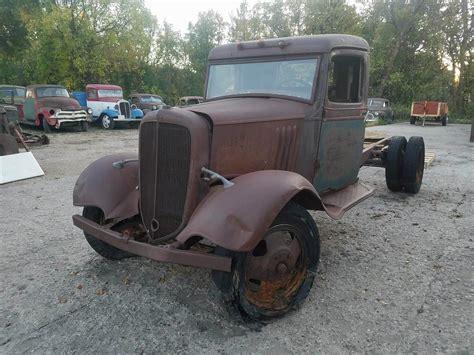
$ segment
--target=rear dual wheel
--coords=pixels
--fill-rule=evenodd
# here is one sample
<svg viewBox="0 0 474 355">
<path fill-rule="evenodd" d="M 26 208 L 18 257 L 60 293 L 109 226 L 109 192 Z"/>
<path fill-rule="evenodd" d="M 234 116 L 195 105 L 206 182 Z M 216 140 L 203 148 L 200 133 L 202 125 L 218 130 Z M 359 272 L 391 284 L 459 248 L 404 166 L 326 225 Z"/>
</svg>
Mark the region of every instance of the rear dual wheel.
<svg viewBox="0 0 474 355">
<path fill-rule="evenodd" d="M 314 279 L 320 252 L 319 234 L 315 222 L 309 213 L 301 206 L 291 202 L 280 212 L 263 238 L 251 252 L 235 252 L 219 248 L 215 249 L 217 254 L 228 256 L 233 258 L 232 272 L 228 273 L 219 271 L 212 271 L 213 281 L 223 294 L 225 301 L 240 312 L 244 319 L 265 322 L 281 316 L 301 305 L 308 295 L 312 286 Z"/>
<path fill-rule="evenodd" d="M 425 149 L 423 137 L 411 137 L 407 143 L 406 137 L 396 136 L 390 140 L 387 152 L 385 164 L 386 182 L 388 188 L 392 191 L 404 191 L 408 193 L 414 194 L 418 193 L 421 187 L 424 171 L 424 167 Z"/>
</svg>

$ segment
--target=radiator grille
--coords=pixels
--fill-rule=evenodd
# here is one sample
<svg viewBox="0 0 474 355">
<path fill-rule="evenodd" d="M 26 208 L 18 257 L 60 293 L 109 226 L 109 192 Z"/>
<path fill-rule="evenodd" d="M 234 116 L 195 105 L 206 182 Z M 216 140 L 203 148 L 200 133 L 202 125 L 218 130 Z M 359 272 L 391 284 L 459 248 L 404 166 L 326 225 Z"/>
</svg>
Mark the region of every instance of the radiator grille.
<svg viewBox="0 0 474 355">
<path fill-rule="evenodd" d="M 189 176 L 190 162 L 191 137 L 187 128 L 175 124 L 152 122 L 148 122 L 140 128 L 140 183 L 141 205 L 143 221 L 152 238 L 159 238 L 170 234 L 177 230 L 181 224 L 185 206 Z"/>
<path fill-rule="evenodd" d="M 126 101 L 121 101 L 120 103 L 119 101 L 119 106 L 120 114 L 124 116 L 128 119 L 131 118 L 130 103 Z"/>
</svg>

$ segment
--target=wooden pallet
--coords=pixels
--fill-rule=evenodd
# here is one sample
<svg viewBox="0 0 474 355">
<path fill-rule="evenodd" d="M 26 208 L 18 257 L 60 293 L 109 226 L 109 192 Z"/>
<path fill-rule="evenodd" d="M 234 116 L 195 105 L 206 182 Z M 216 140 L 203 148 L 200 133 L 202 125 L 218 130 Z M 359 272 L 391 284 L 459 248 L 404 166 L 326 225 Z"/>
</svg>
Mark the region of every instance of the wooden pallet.
<svg viewBox="0 0 474 355">
<path fill-rule="evenodd" d="M 425 153 L 425 168 L 429 167 L 435 159 L 436 155 L 435 151 L 433 150 L 426 150 Z"/>
</svg>

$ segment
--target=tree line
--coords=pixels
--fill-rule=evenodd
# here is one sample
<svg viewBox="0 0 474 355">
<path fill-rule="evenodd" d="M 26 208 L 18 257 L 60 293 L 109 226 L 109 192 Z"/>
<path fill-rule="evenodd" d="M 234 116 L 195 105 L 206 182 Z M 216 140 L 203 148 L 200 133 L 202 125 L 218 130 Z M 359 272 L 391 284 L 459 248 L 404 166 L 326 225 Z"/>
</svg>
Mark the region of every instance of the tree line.
<svg viewBox="0 0 474 355">
<path fill-rule="evenodd" d="M 371 50 L 370 77 L 370 95 L 389 98 L 401 112 L 406 113 L 412 100 L 431 99 L 449 101 L 451 117 L 470 119 L 474 114 L 473 93 L 474 73 L 473 62 L 473 6 L 470 0 L 359 0 L 355 3 L 342 0 L 263 0 L 252 6 L 243 0 L 227 21 L 218 13 L 212 10 L 203 11 L 184 33 L 177 31 L 168 23 L 159 23 L 141 0 L 0 0 L 0 83 L 23 85 L 34 83 L 62 84 L 70 90 L 80 90 L 88 83 L 107 83 L 121 85 L 126 93 L 133 91 L 156 93 L 164 97 L 166 102 L 173 104 L 178 97 L 186 95 L 202 95 L 208 54 L 212 48 L 224 42 L 288 36 L 331 33 L 343 33 L 361 36 L 369 42 Z"/>
</svg>

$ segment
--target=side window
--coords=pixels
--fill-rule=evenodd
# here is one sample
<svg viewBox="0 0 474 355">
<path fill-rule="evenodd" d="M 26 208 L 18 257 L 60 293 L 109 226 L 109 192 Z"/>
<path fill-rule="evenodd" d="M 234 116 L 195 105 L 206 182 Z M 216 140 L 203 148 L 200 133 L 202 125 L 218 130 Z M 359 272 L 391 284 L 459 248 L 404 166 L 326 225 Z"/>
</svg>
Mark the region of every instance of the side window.
<svg viewBox="0 0 474 355">
<path fill-rule="evenodd" d="M 140 102 L 139 98 L 137 97 L 132 97 L 131 100 L 132 104 L 139 104 Z"/>
<path fill-rule="evenodd" d="M 97 90 L 95 89 L 88 89 L 87 92 L 87 98 L 90 99 L 96 99 L 97 97 Z"/>
<path fill-rule="evenodd" d="M 28 89 L 26 93 L 26 98 L 33 98 L 34 96 L 33 91 L 32 89 Z"/>
<path fill-rule="evenodd" d="M 333 102 L 350 103 L 360 102 L 362 98 L 361 88 L 362 66 L 362 57 L 338 55 L 333 57 L 330 65 L 328 85 L 328 99 Z"/>
</svg>

